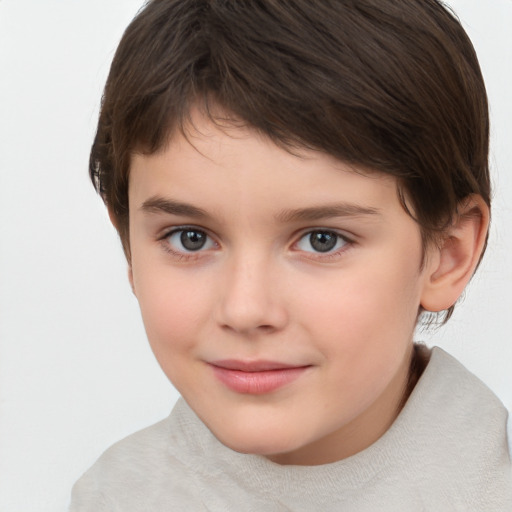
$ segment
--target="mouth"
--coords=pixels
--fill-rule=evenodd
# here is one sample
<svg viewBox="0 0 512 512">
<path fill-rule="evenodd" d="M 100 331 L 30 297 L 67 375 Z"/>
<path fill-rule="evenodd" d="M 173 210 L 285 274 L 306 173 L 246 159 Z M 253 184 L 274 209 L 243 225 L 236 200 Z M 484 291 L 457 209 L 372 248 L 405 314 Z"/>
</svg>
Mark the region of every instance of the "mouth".
<svg viewBox="0 0 512 512">
<path fill-rule="evenodd" d="M 312 365 L 299 366 L 270 361 L 253 361 L 249 362 L 234 360 L 223 360 L 209 363 L 216 378 L 229 389 L 238 393 L 247 394 L 260 395 L 270 393 L 279 389 L 289 384 L 297 379 L 305 373 Z"/>
</svg>

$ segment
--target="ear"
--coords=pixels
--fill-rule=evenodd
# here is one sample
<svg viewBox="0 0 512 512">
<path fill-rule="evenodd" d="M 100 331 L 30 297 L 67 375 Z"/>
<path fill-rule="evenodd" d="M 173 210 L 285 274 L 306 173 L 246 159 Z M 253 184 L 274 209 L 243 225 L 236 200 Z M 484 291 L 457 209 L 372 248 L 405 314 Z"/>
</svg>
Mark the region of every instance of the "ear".
<svg viewBox="0 0 512 512">
<path fill-rule="evenodd" d="M 490 215 L 489 208 L 480 195 L 471 195 L 459 204 L 458 212 L 451 226 L 444 232 L 439 244 L 428 251 L 427 256 L 425 281 L 421 299 L 421 306 L 428 311 L 436 312 L 445 310 L 453 306 L 462 293 L 477 267 L 486 243 Z"/>
</svg>

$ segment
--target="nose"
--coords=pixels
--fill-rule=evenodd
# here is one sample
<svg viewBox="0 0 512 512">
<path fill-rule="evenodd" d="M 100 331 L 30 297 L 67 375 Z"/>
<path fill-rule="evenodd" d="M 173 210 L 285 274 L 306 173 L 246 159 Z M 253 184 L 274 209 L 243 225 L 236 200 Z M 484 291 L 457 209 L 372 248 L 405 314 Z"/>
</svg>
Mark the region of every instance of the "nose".
<svg viewBox="0 0 512 512">
<path fill-rule="evenodd" d="M 220 299 L 218 305 L 218 319 L 221 327 L 240 334 L 251 335 L 276 332 L 283 329 L 288 321 L 288 314 L 282 280 L 279 279 L 280 271 L 277 263 L 273 263 L 267 258 L 249 257 L 241 254 L 227 265 L 222 277 Z"/>
</svg>

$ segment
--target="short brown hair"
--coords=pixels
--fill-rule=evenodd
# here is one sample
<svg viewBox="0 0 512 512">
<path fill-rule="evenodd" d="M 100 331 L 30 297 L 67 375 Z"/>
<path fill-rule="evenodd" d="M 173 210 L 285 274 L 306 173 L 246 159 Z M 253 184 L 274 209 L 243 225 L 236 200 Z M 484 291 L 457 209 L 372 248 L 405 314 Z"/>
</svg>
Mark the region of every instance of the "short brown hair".
<svg viewBox="0 0 512 512">
<path fill-rule="evenodd" d="M 459 203 L 471 194 L 479 194 L 490 206 L 490 184 L 488 164 L 489 124 L 486 91 L 474 48 L 456 16 L 437 0 L 150 0 L 127 28 L 117 50 L 105 88 L 97 132 L 90 156 L 90 176 L 115 219 L 125 251 L 129 258 L 128 219 L 128 180 L 131 156 L 135 150 L 151 154 L 162 148 L 176 129 L 183 129 L 192 105 L 201 102 L 207 110 L 214 103 L 286 148 L 306 147 L 324 151 L 350 164 L 396 176 L 403 206 L 407 197 L 426 242 L 451 222 Z"/>
</svg>

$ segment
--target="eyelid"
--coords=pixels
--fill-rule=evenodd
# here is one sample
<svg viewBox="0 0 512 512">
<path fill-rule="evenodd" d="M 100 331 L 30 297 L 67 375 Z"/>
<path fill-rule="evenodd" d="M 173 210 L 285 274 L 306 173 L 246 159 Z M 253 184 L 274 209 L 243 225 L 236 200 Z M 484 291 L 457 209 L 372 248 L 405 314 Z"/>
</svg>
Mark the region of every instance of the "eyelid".
<svg viewBox="0 0 512 512">
<path fill-rule="evenodd" d="M 215 239 L 215 236 L 211 234 L 210 230 L 201 226 L 196 225 L 192 224 L 183 224 L 181 225 L 176 225 L 162 229 L 158 235 L 157 233 L 157 239 L 160 240 L 167 238 L 174 233 L 189 230 L 195 231 L 199 231 L 205 233 L 209 238 Z"/>
<path fill-rule="evenodd" d="M 294 240 L 299 240 L 305 236 L 317 232 L 326 232 L 335 234 L 344 240 L 351 243 L 355 243 L 357 238 L 355 234 L 353 234 L 341 229 L 327 226 L 315 226 L 298 230 L 294 236 Z"/>
<path fill-rule="evenodd" d="M 161 244 L 165 252 L 177 257 L 181 260 L 186 259 L 196 259 L 202 256 L 206 252 L 210 250 L 219 248 L 219 244 L 214 236 L 206 229 L 202 227 L 188 224 L 184 225 L 180 225 L 171 227 L 166 229 L 157 237 L 157 241 Z M 213 245 L 213 247 L 201 248 L 197 250 L 192 250 L 180 249 L 172 246 L 169 242 L 169 238 L 175 234 L 183 232 L 188 230 L 200 232 L 206 234 L 208 244 L 208 239 Z"/>
<path fill-rule="evenodd" d="M 305 258 L 320 260 L 327 260 L 341 256 L 346 251 L 352 247 L 355 243 L 355 236 L 349 236 L 345 232 L 335 228 L 325 227 L 315 227 L 302 230 L 295 236 L 295 241 L 292 245 L 292 250 L 308 255 Z M 341 239 L 344 243 L 340 248 L 324 252 L 311 250 L 309 251 L 297 248 L 298 243 L 306 237 L 314 233 L 320 233 L 330 233 L 334 234 Z"/>
<path fill-rule="evenodd" d="M 164 250 L 180 259 L 196 259 L 205 255 L 203 254 L 209 251 L 219 249 L 220 245 L 215 235 L 211 234 L 210 230 L 201 226 L 190 224 L 185 224 L 168 227 L 157 236 L 157 241 L 162 245 Z M 308 254 L 307 258 L 312 259 L 331 259 L 340 255 L 346 251 L 356 243 L 356 236 L 347 233 L 336 228 L 328 227 L 311 227 L 300 230 L 294 237 L 294 241 L 291 247 L 292 251 Z M 316 232 L 326 232 L 334 234 L 345 242 L 342 247 L 334 250 L 324 252 L 316 251 L 305 251 L 297 248 L 297 244 L 305 237 Z M 188 230 L 196 230 L 205 233 L 209 240 L 213 243 L 213 247 L 202 248 L 195 251 L 191 250 L 180 250 L 172 247 L 168 242 L 169 237 L 176 233 L 182 232 Z"/>
</svg>

